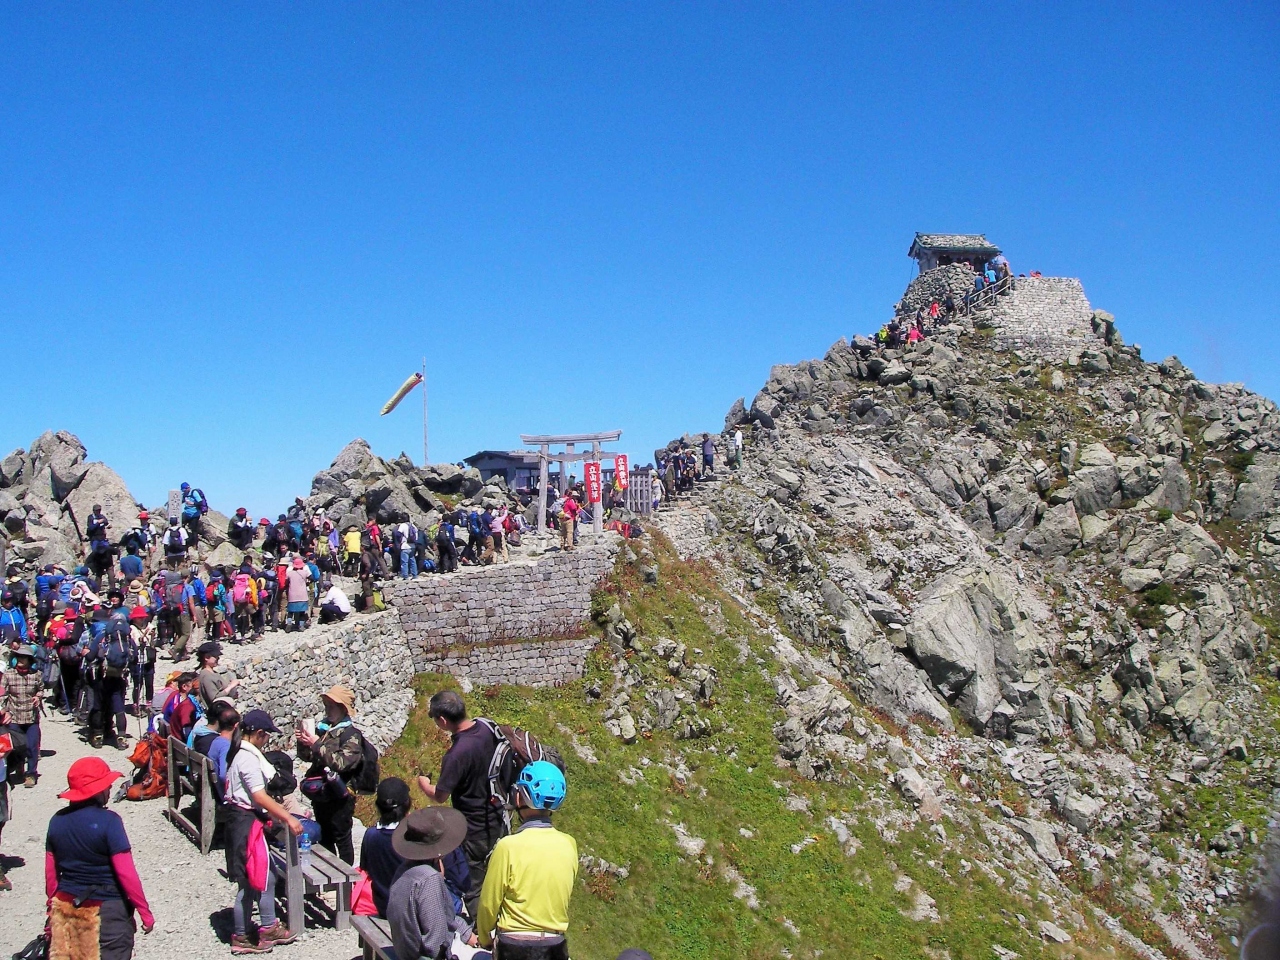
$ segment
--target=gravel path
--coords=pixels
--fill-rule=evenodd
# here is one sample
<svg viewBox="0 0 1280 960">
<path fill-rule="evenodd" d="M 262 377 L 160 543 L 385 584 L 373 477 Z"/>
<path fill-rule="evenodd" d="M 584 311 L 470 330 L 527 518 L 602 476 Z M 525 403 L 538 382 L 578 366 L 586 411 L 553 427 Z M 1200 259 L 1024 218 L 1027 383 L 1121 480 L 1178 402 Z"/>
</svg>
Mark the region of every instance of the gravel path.
<svg viewBox="0 0 1280 960">
<path fill-rule="evenodd" d="M 218 848 L 206 856 L 164 816 L 165 798 L 147 802 L 121 802 L 110 807 L 122 816 L 132 844 L 136 865 L 156 920 L 156 929 L 148 936 L 137 934 L 135 956 L 139 960 L 222 960 L 230 956 L 231 908 L 235 888 L 224 878 L 224 853 Z M 0 905 L 5 921 L 0 927 L 0 957 L 7 958 L 43 930 L 45 911 L 43 868 L 44 840 L 49 817 L 64 804 L 56 794 L 66 788 L 66 771 L 74 760 L 94 752 L 78 735 L 75 724 L 59 716 L 43 719 L 43 752 L 54 751 L 41 759 L 41 780 L 35 788 L 10 787 L 15 818 L 5 826 L 0 848 L 15 890 L 0 894 Z M 322 928 L 311 928 L 294 944 L 276 949 L 276 954 L 301 960 L 343 960 L 360 956 L 355 932 Z M 98 754 L 115 769 L 131 774 L 127 753 L 105 748 Z"/>
</svg>

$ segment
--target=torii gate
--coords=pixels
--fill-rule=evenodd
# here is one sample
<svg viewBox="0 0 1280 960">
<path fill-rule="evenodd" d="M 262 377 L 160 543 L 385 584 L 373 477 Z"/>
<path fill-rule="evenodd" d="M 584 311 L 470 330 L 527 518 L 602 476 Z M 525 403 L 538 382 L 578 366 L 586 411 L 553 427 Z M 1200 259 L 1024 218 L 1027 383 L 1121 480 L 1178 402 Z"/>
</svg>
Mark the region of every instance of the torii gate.
<svg viewBox="0 0 1280 960">
<path fill-rule="evenodd" d="M 601 443 L 617 441 L 621 435 L 621 430 L 607 432 L 567 435 L 521 435 L 522 444 L 538 446 L 539 466 L 539 482 L 538 533 L 542 534 L 546 528 L 548 465 L 552 459 L 560 463 L 559 493 L 564 492 L 567 473 L 566 464 L 576 461 L 593 461 L 599 464 L 603 456 L 618 456 L 619 454 L 601 449 Z M 599 534 L 603 532 L 602 503 L 592 504 L 594 534 Z M 591 443 L 591 450 L 577 453 L 574 447 L 580 443 Z M 564 444 L 565 452 L 556 454 L 550 453 L 549 446 Z"/>
</svg>

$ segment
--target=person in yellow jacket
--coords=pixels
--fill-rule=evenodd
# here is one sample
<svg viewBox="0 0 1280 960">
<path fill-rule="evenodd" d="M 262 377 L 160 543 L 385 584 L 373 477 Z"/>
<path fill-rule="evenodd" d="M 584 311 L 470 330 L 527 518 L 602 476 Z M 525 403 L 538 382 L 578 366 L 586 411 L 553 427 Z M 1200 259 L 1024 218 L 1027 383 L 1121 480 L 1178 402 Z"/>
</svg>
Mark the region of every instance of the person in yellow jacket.
<svg viewBox="0 0 1280 960">
<path fill-rule="evenodd" d="M 493 850 L 479 901 L 476 932 L 481 947 L 493 948 L 495 960 L 531 960 L 535 957 L 550 960 L 568 960 L 567 932 L 569 903 L 578 872 L 578 849 L 574 838 L 554 828 L 551 821 L 552 812 L 563 803 L 567 787 L 563 772 L 545 760 L 528 763 L 519 775 L 515 790 L 516 807 L 522 823 L 516 831 L 498 841 Z"/>
</svg>

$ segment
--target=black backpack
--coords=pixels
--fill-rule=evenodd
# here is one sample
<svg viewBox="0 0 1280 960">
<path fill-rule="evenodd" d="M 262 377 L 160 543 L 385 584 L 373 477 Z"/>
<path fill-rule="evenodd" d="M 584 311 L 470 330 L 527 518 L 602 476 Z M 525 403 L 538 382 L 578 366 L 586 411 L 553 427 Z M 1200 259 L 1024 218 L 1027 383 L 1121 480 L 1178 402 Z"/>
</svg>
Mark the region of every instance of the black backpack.
<svg viewBox="0 0 1280 960">
<path fill-rule="evenodd" d="M 294 772 L 292 758 L 286 753 L 282 751 L 268 751 L 263 756 L 275 767 L 275 774 L 265 786 L 266 793 L 274 798 L 281 800 L 295 791 L 299 785 Z"/>
<path fill-rule="evenodd" d="M 379 765 L 379 755 L 376 749 L 361 732 L 357 731 L 360 741 L 363 761 L 348 786 L 355 793 L 376 794 L 380 782 Z"/>
<path fill-rule="evenodd" d="M 360 537 L 360 542 L 362 550 L 372 550 L 374 547 L 372 536 L 370 531 L 366 530 L 362 531 Z"/>
</svg>

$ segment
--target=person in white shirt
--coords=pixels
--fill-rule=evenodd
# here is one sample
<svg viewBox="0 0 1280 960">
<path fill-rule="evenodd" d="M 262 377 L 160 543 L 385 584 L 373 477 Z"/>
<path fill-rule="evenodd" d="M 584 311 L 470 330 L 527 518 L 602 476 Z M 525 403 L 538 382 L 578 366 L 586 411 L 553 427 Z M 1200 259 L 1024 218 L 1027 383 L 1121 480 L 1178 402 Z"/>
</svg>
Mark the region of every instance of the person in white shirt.
<svg viewBox="0 0 1280 960">
<path fill-rule="evenodd" d="M 329 581 L 325 581 L 321 585 L 326 591 L 321 600 L 319 620 L 321 624 L 340 621 L 344 619 L 351 613 L 353 608 L 350 600 L 340 588 Z"/>
<path fill-rule="evenodd" d="M 288 929 L 275 916 L 275 878 L 268 861 L 265 871 L 265 887 L 260 891 L 250 884 L 250 859 L 269 858 L 265 837 L 260 829 L 259 813 L 266 813 L 296 836 L 302 834 L 303 824 L 267 793 L 267 785 L 276 775 L 275 768 L 262 753 L 272 733 L 280 733 L 267 711 L 251 709 L 242 717 L 240 746 L 227 769 L 225 798 L 228 815 L 226 838 L 227 877 L 238 886 L 233 908 L 232 954 L 268 953 L 273 946 L 294 942 L 298 934 Z M 251 911 L 254 895 L 258 898 L 260 921 L 256 945 L 247 935 L 247 914 Z"/>
</svg>

